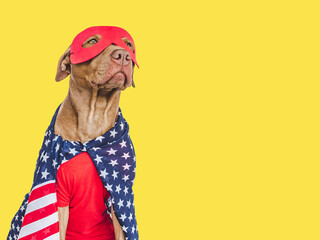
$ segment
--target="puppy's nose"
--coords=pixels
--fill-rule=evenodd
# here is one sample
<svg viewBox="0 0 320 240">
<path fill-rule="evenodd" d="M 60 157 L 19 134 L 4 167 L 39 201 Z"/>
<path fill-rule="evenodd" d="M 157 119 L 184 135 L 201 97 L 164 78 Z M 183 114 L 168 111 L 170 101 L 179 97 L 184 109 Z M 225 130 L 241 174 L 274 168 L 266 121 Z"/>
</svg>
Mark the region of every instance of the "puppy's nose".
<svg viewBox="0 0 320 240">
<path fill-rule="evenodd" d="M 115 62 L 120 65 L 128 65 L 130 63 L 131 59 L 130 55 L 126 50 L 120 49 L 116 49 L 118 50 L 113 51 L 111 55 L 111 59 Z"/>
</svg>

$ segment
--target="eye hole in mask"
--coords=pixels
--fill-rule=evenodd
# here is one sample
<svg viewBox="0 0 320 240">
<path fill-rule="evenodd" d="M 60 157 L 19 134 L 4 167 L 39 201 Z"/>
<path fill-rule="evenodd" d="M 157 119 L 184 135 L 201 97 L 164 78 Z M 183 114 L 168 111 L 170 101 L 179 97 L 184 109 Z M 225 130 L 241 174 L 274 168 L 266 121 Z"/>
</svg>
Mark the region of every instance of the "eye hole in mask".
<svg viewBox="0 0 320 240">
<path fill-rule="evenodd" d="M 133 44 L 126 38 L 122 38 L 123 42 L 131 49 L 134 54 L 135 52 L 135 50 Z"/>
<path fill-rule="evenodd" d="M 85 41 L 83 42 L 82 47 L 85 48 L 89 48 L 98 43 L 101 38 L 101 36 L 99 35 L 94 35 L 90 37 Z"/>
</svg>

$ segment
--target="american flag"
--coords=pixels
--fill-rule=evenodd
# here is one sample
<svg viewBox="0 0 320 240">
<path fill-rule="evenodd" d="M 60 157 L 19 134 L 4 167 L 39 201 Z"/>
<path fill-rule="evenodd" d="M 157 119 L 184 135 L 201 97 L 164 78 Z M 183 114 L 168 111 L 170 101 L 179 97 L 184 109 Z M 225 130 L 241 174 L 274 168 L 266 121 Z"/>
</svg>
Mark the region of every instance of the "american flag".
<svg viewBox="0 0 320 240">
<path fill-rule="evenodd" d="M 85 143 L 63 140 L 61 136 L 54 134 L 54 126 L 57 114 L 61 104 L 60 104 L 56 111 L 46 132 L 42 146 L 39 152 L 33 183 L 30 193 L 26 194 L 22 204 L 11 222 L 11 227 L 8 235 L 7 240 L 59 240 L 59 224 L 56 191 L 56 179 L 57 169 L 63 164 L 82 152 L 87 152 L 93 161 L 103 184 L 110 194 L 109 198 L 106 204 L 110 215 L 112 204 L 116 216 L 122 228 L 127 240 L 138 240 L 139 238 L 135 214 L 134 197 L 132 187 L 135 179 L 136 161 L 134 148 L 129 133 L 129 125 L 122 115 L 121 109 L 119 107 L 119 113 L 116 121 L 113 127 L 104 134 L 96 138 Z"/>
</svg>

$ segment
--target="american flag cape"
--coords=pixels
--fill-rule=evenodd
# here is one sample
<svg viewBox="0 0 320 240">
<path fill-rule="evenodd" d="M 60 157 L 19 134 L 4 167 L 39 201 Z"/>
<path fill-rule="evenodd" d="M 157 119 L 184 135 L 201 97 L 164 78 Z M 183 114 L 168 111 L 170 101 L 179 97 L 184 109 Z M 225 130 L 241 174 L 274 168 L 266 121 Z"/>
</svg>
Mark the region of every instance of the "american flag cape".
<svg viewBox="0 0 320 240">
<path fill-rule="evenodd" d="M 36 165 L 32 187 L 30 192 L 26 194 L 20 208 L 13 218 L 7 240 L 59 240 L 59 224 L 56 191 L 56 177 L 57 169 L 63 164 L 71 159 L 78 154 L 84 151 L 88 152 L 105 187 L 110 194 L 110 196 L 106 204 L 109 215 L 111 213 L 111 203 L 116 216 L 123 230 L 127 240 L 138 240 L 139 238 L 135 213 L 134 198 L 132 186 L 134 182 L 136 165 L 135 151 L 129 135 L 129 126 L 127 122 L 123 117 L 120 107 L 116 122 L 112 128 L 104 134 L 96 138 L 85 143 L 63 140 L 61 136 L 54 134 L 54 126 L 57 114 L 61 104 L 60 104 L 56 111 L 46 132 Z"/>
</svg>

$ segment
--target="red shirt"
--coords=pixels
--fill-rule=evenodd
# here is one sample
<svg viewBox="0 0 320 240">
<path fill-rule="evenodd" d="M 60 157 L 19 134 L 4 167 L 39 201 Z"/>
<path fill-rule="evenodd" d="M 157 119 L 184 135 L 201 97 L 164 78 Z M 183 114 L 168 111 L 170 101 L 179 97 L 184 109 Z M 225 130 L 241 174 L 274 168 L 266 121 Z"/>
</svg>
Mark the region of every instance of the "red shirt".
<svg viewBox="0 0 320 240">
<path fill-rule="evenodd" d="M 68 162 L 61 164 L 57 172 L 57 203 L 58 207 L 64 207 L 69 206 L 69 217 L 66 235 L 66 240 L 115 240 L 113 224 L 105 206 L 105 202 L 110 195 L 103 185 L 92 160 L 87 152 L 83 152 L 70 159 Z"/>
</svg>

